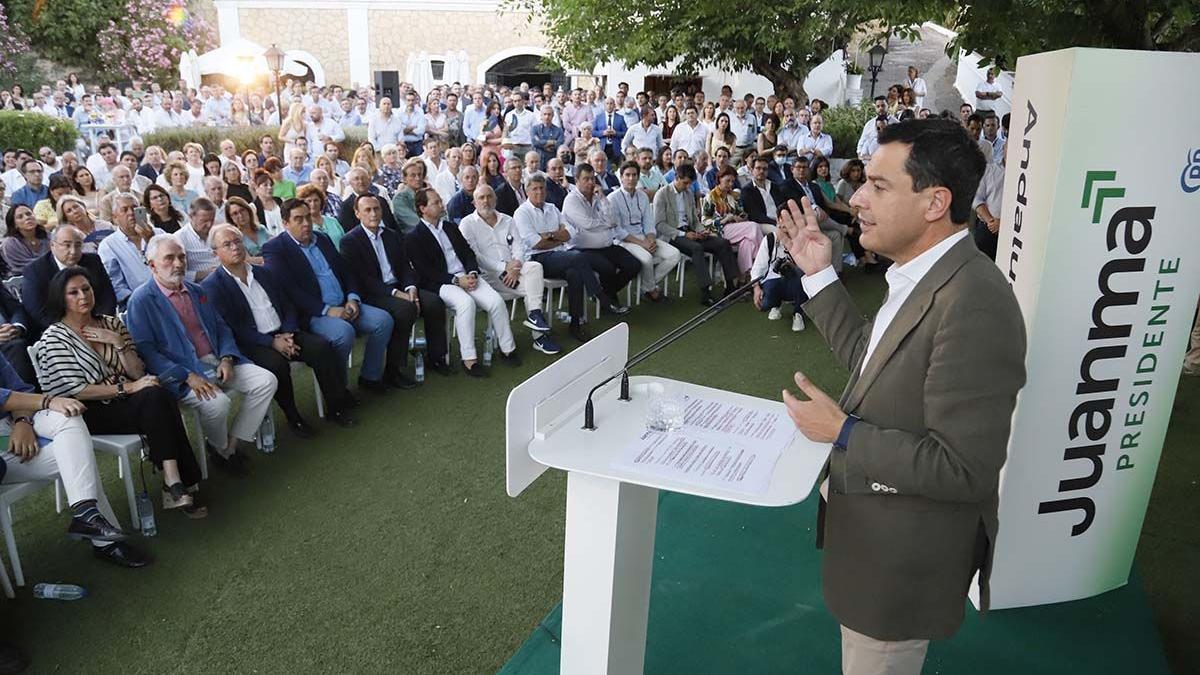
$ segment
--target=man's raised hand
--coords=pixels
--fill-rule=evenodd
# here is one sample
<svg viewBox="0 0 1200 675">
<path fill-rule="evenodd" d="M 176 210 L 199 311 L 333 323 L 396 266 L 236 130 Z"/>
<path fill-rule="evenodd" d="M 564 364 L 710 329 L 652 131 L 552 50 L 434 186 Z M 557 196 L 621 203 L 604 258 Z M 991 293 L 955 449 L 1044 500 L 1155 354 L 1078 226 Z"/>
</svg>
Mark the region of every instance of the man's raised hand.
<svg viewBox="0 0 1200 675">
<path fill-rule="evenodd" d="M 828 237 L 820 230 L 814 208 L 807 197 L 802 197 L 799 207 L 793 199 L 788 201 L 786 207 L 778 212 L 778 222 L 780 233 L 780 240 L 786 247 L 796 265 L 807 275 L 813 274 L 831 265 L 832 245 Z"/>
</svg>

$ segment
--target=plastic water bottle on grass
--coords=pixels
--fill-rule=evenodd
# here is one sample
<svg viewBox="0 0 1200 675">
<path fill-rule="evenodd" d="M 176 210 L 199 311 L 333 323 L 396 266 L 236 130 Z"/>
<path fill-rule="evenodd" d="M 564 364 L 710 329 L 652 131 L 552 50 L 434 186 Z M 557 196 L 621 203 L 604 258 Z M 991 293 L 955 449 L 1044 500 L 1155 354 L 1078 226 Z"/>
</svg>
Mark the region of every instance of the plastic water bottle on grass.
<svg viewBox="0 0 1200 675">
<path fill-rule="evenodd" d="M 77 600 L 86 597 L 87 593 L 86 589 L 76 585 L 68 584 L 57 584 L 37 583 L 32 591 L 35 598 L 44 599 L 67 600 Z"/>
<path fill-rule="evenodd" d="M 151 537 L 156 536 L 157 532 L 153 504 L 148 494 L 144 491 L 139 493 L 136 498 L 136 504 L 140 527 L 141 534 L 145 537 Z"/>
<path fill-rule="evenodd" d="M 492 362 L 492 358 L 495 342 L 493 332 L 490 325 L 485 332 L 483 356 L 482 360 L 484 367 L 490 367 Z"/>
<path fill-rule="evenodd" d="M 263 453 L 270 454 L 274 452 L 276 448 L 276 432 L 273 417 L 269 411 L 264 417 L 260 427 L 258 437 L 260 449 Z"/>
<path fill-rule="evenodd" d="M 415 378 L 418 383 L 423 383 L 425 380 L 425 372 L 424 355 L 421 351 L 416 354 L 415 367 Z"/>
</svg>

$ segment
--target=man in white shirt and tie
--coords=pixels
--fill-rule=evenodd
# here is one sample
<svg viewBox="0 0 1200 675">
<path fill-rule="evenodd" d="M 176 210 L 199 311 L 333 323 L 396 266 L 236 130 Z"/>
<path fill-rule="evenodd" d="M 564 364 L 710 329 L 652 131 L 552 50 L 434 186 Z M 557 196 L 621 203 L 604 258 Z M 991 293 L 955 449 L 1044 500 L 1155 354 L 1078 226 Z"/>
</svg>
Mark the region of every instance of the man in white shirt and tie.
<svg viewBox="0 0 1200 675">
<path fill-rule="evenodd" d="M 621 188 L 610 193 L 607 198 L 610 213 L 615 223 L 617 237 L 621 246 L 638 260 L 641 266 L 641 289 L 646 298 L 657 303 L 665 298 L 660 286 L 664 278 L 679 265 L 681 255 L 678 249 L 667 242 L 657 240 L 653 209 L 647 194 L 637 188 L 640 172 L 638 165 L 632 162 L 626 162 L 621 166 L 620 173 Z"/>
<path fill-rule="evenodd" d="M 527 315 L 523 324 L 533 332 L 533 346 L 535 350 L 550 355 L 559 353 L 560 348 L 548 334 L 550 326 L 541 306 L 545 288 L 542 265 L 536 261 L 526 260 L 524 246 L 512 218 L 495 210 L 496 196 L 490 185 L 483 184 L 476 186 L 473 197 L 475 211 L 461 220 L 460 227 L 462 234 L 475 253 L 484 280 L 506 300 L 523 297 Z"/>
</svg>

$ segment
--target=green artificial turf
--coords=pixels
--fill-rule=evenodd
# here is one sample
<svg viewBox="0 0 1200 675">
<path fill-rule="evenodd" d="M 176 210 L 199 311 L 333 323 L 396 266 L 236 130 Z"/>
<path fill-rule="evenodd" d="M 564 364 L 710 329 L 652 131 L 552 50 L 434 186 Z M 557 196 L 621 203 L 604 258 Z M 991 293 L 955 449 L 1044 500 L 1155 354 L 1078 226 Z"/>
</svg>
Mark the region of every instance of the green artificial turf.
<svg viewBox="0 0 1200 675">
<path fill-rule="evenodd" d="M 295 441 L 284 430 L 275 456 L 255 456 L 255 476 L 238 481 L 215 474 L 205 487 L 212 513 L 204 522 L 159 512 L 159 535 L 143 545 L 158 559 L 143 571 L 118 569 L 92 559 L 86 545 L 65 540 L 66 515 L 54 514 L 52 489 L 16 505 L 16 530 L 28 585 L 14 601 L 0 600 L 2 637 L 22 645 L 34 660 L 32 672 L 92 673 L 349 672 L 467 674 L 496 672 L 511 658 L 561 598 L 564 477 L 550 471 L 515 501 L 504 492 L 503 408 L 508 390 L 553 359 L 530 351 L 528 331 L 516 329 L 526 365 L 515 369 L 499 363 L 488 380 L 433 376 L 420 390 L 365 397 L 357 428 L 346 430 L 316 422 L 323 434 L 313 441 Z M 1200 431 L 1200 383 L 1193 379 L 1183 383 L 1139 554 L 1147 592 L 1177 673 L 1200 669 L 1194 627 L 1200 592 L 1192 577 L 1200 562 L 1194 441 Z M 742 304 L 719 316 L 641 367 L 644 371 L 775 399 L 798 367 L 831 393 L 839 391 L 846 377 L 814 329 L 793 335 L 787 320 L 772 322 Z M 747 509 L 747 533 L 765 547 L 776 540 L 779 554 L 807 547 L 810 520 L 803 504 L 788 510 Z M 686 297 L 664 307 L 643 305 L 628 316 L 635 351 L 699 310 L 694 284 Z M 33 600 L 29 589 L 39 581 L 73 582 L 87 587 L 91 597 L 72 603 Z M 848 286 L 868 312 L 882 299 L 883 276 L 850 275 Z M 700 514 L 688 527 L 698 528 L 723 509 L 708 503 L 695 510 L 678 496 L 665 499 L 663 514 Z M 128 517 L 113 458 L 100 457 L 107 493 L 124 522 Z M 810 595 L 818 579 L 809 573 L 785 580 L 780 588 Z M 303 408 L 315 419 L 310 381 L 303 375 L 295 386 Z M 746 627 L 786 642 L 788 624 Z M 743 525 L 726 517 L 706 538 Z M 558 323 L 555 334 L 567 347 L 575 345 Z M 614 323 L 606 318 L 592 327 L 596 332 Z M 669 589 L 681 595 L 704 589 Z"/>
</svg>

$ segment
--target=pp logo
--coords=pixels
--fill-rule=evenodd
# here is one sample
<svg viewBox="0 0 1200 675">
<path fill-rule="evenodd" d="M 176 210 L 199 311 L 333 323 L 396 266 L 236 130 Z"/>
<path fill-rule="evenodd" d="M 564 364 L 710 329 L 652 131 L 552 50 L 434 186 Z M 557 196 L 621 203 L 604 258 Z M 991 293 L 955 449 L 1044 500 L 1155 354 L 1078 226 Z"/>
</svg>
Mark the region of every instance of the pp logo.
<svg viewBox="0 0 1200 675">
<path fill-rule="evenodd" d="M 1189 151 L 1188 161 L 1183 170 L 1180 177 L 1180 183 L 1182 190 L 1186 193 L 1193 193 L 1200 190 L 1200 149 Z"/>
</svg>

